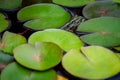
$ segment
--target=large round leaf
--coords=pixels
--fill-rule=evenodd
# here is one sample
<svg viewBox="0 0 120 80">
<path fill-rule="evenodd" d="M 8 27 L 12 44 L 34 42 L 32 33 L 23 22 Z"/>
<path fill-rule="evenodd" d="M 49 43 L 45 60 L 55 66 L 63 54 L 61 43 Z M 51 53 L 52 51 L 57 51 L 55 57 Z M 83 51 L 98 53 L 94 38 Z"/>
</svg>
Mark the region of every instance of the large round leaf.
<svg viewBox="0 0 120 80">
<path fill-rule="evenodd" d="M 64 6 L 73 7 L 83 6 L 90 3 L 96 1 L 94 0 L 52 0 L 54 3 L 59 4 Z"/>
<path fill-rule="evenodd" d="M 120 24 L 120 18 L 110 17 L 99 17 L 101 18 L 97 18 L 91 19 L 81 23 L 78 28 L 77 30 L 81 32 L 86 32 L 86 34 L 80 37 L 83 41 L 89 44 L 94 45 L 109 46 L 107 47 L 111 46 L 115 46 L 120 45 L 120 26 L 119 28 Z"/>
<path fill-rule="evenodd" d="M 22 4 L 22 0 L 0 0 L 0 9 L 15 9 L 21 6 Z"/>
<path fill-rule="evenodd" d="M 25 37 L 19 34 L 14 33 L 6 31 L 6 33 L 5 31 L 2 37 L 2 39 L 0 43 L 0 50 L 2 50 L 4 52 L 11 54 L 13 54 L 13 49 L 19 45 L 23 44 L 27 42 Z"/>
<path fill-rule="evenodd" d="M 17 47 L 13 50 L 14 54 L 14 56 L 17 61 L 18 62 L 24 66 L 28 68 L 30 68 L 36 70 L 46 70 L 55 66 L 60 63 L 60 62 L 62 58 L 62 50 L 56 45 L 52 43 L 46 43 L 42 42 L 44 43 L 36 43 L 35 46 L 33 46 L 29 44 L 24 44 Z"/>
<path fill-rule="evenodd" d="M 89 46 L 87 47 L 83 47 L 82 46 L 81 51 L 79 51 L 74 49 L 70 51 L 63 57 L 62 64 L 65 69 L 66 70 L 73 75 L 81 78 L 84 78 L 92 80 L 102 80 L 113 76 L 119 73 L 120 69 L 120 60 L 116 55 L 116 54 L 108 49 L 104 48 L 105 47 L 95 46 Z"/>
<path fill-rule="evenodd" d="M 118 5 L 118 4 L 111 1 L 97 1 L 95 2 L 94 2 L 90 4 L 89 4 L 83 8 L 83 12 L 82 10 L 84 16 L 88 19 L 99 17 L 104 16 L 109 16 L 116 17 L 120 17 L 119 13 L 120 15 L 120 5 Z"/>
<path fill-rule="evenodd" d="M 9 25 L 9 21 L 7 20 L 6 16 L 1 13 L 0 14 L 0 33 L 7 29 Z"/>
<path fill-rule="evenodd" d="M 1 80 L 57 80 L 57 76 L 55 71 L 54 70 L 50 70 L 42 72 L 38 71 L 40 72 L 36 71 L 29 70 L 21 66 L 16 63 L 11 63 L 13 64 L 9 64 L 2 72 L 1 76 Z"/>
<path fill-rule="evenodd" d="M 70 32 L 64 30 L 56 29 L 46 29 L 48 30 L 40 31 L 36 32 L 31 35 L 28 40 L 29 43 L 31 44 L 35 44 L 37 42 L 41 42 L 39 41 L 46 42 L 52 42 L 56 44 L 65 51 L 68 51 L 72 49 L 78 49 L 79 50 L 82 45 L 83 47 L 83 44 L 81 40 L 78 38 L 80 37 L 78 37 L 74 34 Z"/>
<path fill-rule="evenodd" d="M 23 25 L 25 26 L 32 29 L 37 30 L 45 29 L 50 28 L 58 28 L 62 26 L 68 22 L 70 20 L 71 16 L 67 11 L 60 6 L 54 4 L 46 3 L 42 3 L 40 4 L 36 4 L 29 6 L 28 6 L 24 8 L 19 11 L 17 16 L 19 20 L 30 20 L 28 21 Z"/>
</svg>

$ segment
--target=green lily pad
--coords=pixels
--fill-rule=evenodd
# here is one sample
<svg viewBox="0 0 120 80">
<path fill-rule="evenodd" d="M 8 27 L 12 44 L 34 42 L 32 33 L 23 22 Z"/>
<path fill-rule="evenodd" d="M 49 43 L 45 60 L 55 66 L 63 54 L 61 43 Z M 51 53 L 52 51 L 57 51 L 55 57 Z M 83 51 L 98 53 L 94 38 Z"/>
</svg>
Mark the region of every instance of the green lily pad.
<svg viewBox="0 0 120 80">
<path fill-rule="evenodd" d="M 6 54 L 1 51 L 0 52 L 0 63 L 8 64 L 14 61 L 14 57 L 10 55 Z"/>
<path fill-rule="evenodd" d="M 6 53 L 11 54 L 13 54 L 13 49 L 18 46 L 27 42 L 25 37 L 21 35 L 14 33 L 6 31 L 7 32 L 4 32 L 2 39 L 0 43 L 0 50 L 1 50 Z"/>
<path fill-rule="evenodd" d="M 73 7 L 83 6 L 90 3 L 96 1 L 94 0 L 52 0 L 54 3 L 59 4 L 64 6 Z"/>
<path fill-rule="evenodd" d="M 1 76 L 1 80 L 57 80 L 57 76 L 55 71 L 54 70 L 50 70 L 41 72 L 29 70 L 21 66 L 16 63 L 11 63 L 13 64 L 10 64 L 2 71 Z"/>
<path fill-rule="evenodd" d="M 0 0 L 0 9 L 5 9 L 10 10 L 11 9 L 15 9 L 19 7 L 21 7 L 22 3 L 22 0 Z"/>
<path fill-rule="evenodd" d="M 62 64 L 66 71 L 67 71 L 73 75 L 77 77 L 93 80 L 93 79 L 97 80 L 98 79 L 102 80 L 113 76 L 119 73 L 120 69 L 120 60 L 116 55 L 115 53 L 106 48 L 98 46 L 86 46 L 88 47 L 83 47 L 82 46 L 81 51 L 79 51 L 74 49 L 70 51 L 66 54 L 64 55 L 62 60 Z"/>
<path fill-rule="evenodd" d="M 97 18 L 91 19 L 81 23 L 77 29 L 78 31 L 82 32 L 86 32 L 86 34 L 80 37 L 82 40 L 88 44 L 93 45 L 98 45 L 110 47 L 111 46 L 116 46 L 120 45 L 120 26 L 119 28 L 120 24 L 120 18 L 110 17 L 99 17 L 101 18 Z"/>
<path fill-rule="evenodd" d="M 120 53 L 116 53 L 116 54 L 120 59 Z"/>
<path fill-rule="evenodd" d="M 88 5 L 84 7 L 82 12 L 85 18 L 86 17 L 88 19 L 99 17 L 104 16 L 118 17 L 120 17 L 119 13 L 120 15 L 120 5 L 118 5 L 118 4 L 111 1 L 97 1 L 95 2 L 94 2 L 90 4 L 88 4 Z"/>
<path fill-rule="evenodd" d="M 40 41 L 45 42 L 51 42 L 56 44 L 62 49 L 65 51 L 68 51 L 72 49 L 76 49 L 80 50 L 81 46 L 83 46 L 83 42 L 81 41 L 79 37 L 72 33 L 64 30 L 58 29 L 47 29 L 43 31 L 39 31 L 34 33 L 29 37 L 28 42 L 28 43 L 33 44 L 35 44 L 37 42 L 42 42 Z"/>
<path fill-rule="evenodd" d="M 117 3 L 120 3 L 120 0 L 111 0 Z"/>
<path fill-rule="evenodd" d="M 52 43 L 46 43 L 42 42 L 44 43 L 36 43 L 35 46 L 33 46 L 29 44 L 24 44 L 17 47 L 13 50 L 14 54 L 14 56 L 17 61 L 18 62 L 24 66 L 31 69 L 38 70 L 46 70 L 51 68 L 59 64 L 62 58 L 62 50 L 56 45 Z"/>
<path fill-rule="evenodd" d="M 58 28 L 66 24 L 71 18 L 71 17 L 70 13 L 66 11 L 63 7 L 50 3 L 43 3 L 39 4 L 36 4 L 25 7 L 18 12 L 17 16 L 19 20 L 28 20 L 28 21 L 24 23 L 24 27 L 25 26 L 28 28 L 30 28 L 34 30 L 41 30 L 51 28 Z M 29 12 L 29 17 L 28 15 Z"/>
<path fill-rule="evenodd" d="M 7 17 L 1 13 L 0 14 L 0 33 L 7 29 L 9 25 L 9 21 L 6 19 Z"/>
</svg>

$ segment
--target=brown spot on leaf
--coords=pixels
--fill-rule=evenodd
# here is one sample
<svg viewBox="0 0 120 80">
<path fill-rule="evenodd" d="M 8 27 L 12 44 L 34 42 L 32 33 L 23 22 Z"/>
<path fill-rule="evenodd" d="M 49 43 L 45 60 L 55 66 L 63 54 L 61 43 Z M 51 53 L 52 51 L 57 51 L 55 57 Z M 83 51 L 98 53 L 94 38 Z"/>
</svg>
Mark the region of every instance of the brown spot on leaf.
<svg viewBox="0 0 120 80">
<path fill-rule="evenodd" d="M 108 13 L 108 10 L 102 10 L 101 9 L 100 14 L 105 15 L 109 14 Z"/>
<path fill-rule="evenodd" d="M 34 59 L 38 62 L 40 62 L 42 60 L 43 56 L 39 54 L 35 54 L 33 55 L 33 59 Z"/>
<path fill-rule="evenodd" d="M 0 64 L 0 73 L 7 65 L 8 64 L 1 63 Z"/>
<path fill-rule="evenodd" d="M 0 47 L 3 47 L 1 48 L 5 47 L 5 43 L 4 42 L 0 42 Z"/>
<path fill-rule="evenodd" d="M 105 35 L 111 34 L 109 32 L 105 31 L 101 31 L 100 34 Z"/>
</svg>

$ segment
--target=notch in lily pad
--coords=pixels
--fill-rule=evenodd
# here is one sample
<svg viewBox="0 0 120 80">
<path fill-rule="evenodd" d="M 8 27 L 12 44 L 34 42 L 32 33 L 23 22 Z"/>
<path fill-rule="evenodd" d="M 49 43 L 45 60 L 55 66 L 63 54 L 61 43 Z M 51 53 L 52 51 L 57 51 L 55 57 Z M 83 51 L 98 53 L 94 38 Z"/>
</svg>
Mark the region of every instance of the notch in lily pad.
<svg viewBox="0 0 120 80">
<path fill-rule="evenodd" d="M 62 64 L 66 71 L 67 71 L 71 74 L 77 77 L 86 79 L 95 80 L 101 80 L 109 78 L 113 76 L 114 76 L 119 73 L 120 69 L 120 60 L 118 56 L 116 56 L 116 54 L 108 49 L 100 46 L 85 46 L 87 47 L 82 47 L 80 51 L 75 49 L 71 50 L 66 54 L 64 55 L 62 60 Z"/>
<path fill-rule="evenodd" d="M 86 34 L 79 37 L 84 41 L 84 42 L 90 45 L 97 45 L 109 47 L 118 46 L 120 45 L 120 26 L 119 28 L 120 22 L 120 18 L 112 17 L 99 17 L 101 18 L 97 18 L 91 19 L 81 23 L 77 29 L 77 31 L 81 32 L 85 32 Z"/>
<path fill-rule="evenodd" d="M 36 32 L 31 35 L 28 40 L 28 43 L 33 44 L 35 44 L 37 42 L 51 42 L 56 44 L 62 49 L 65 51 L 68 51 L 72 49 L 76 49 L 80 50 L 80 49 L 84 44 L 83 43 L 78 36 L 70 32 L 64 30 L 58 29 L 47 29 L 45 30 Z"/>
<path fill-rule="evenodd" d="M 25 27 L 35 30 L 40 30 L 52 28 L 59 28 L 65 25 L 71 18 L 71 14 L 62 7 L 51 3 L 43 3 L 39 4 L 36 4 L 25 7 L 18 12 L 17 17 L 20 21 L 26 21 L 24 24 Z"/>
<path fill-rule="evenodd" d="M 1 75 L 1 80 L 11 80 L 9 79 L 14 80 L 57 80 L 57 75 L 55 71 L 51 69 L 50 70 L 39 72 L 41 71 L 37 72 L 39 71 L 33 71 L 25 68 L 18 64 L 14 62 L 14 63 L 9 64 L 2 72 Z"/>
<path fill-rule="evenodd" d="M 8 18 L 2 13 L 0 13 L 0 33 L 4 31 L 8 28 L 10 24 Z"/>
<path fill-rule="evenodd" d="M 16 9 L 20 7 L 21 7 L 22 3 L 22 0 L 0 0 L 0 9 L 7 10 L 11 10 Z"/>
<path fill-rule="evenodd" d="M 70 7 L 80 7 L 95 1 L 96 0 L 52 0 L 54 3 L 65 6 Z"/>
<path fill-rule="evenodd" d="M 106 1 L 96 1 L 87 5 L 84 7 L 82 12 L 85 18 L 86 17 L 88 19 L 104 16 L 118 17 L 120 17 L 119 13 L 120 15 L 120 5 L 112 1 L 108 1 L 110 0 Z"/>
<path fill-rule="evenodd" d="M 26 67 L 31 69 L 38 70 L 42 71 L 45 70 L 52 68 L 60 63 L 60 62 L 62 58 L 63 53 L 62 55 L 62 49 L 59 48 L 56 44 L 43 42 L 39 42 L 34 45 L 35 46 L 28 44 L 24 44 L 17 47 L 13 50 L 14 54 L 14 56 L 17 62 Z"/>
<path fill-rule="evenodd" d="M 2 39 L 0 43 L 0 50 L 4 52 L 12 55 L 13 53 L 13 49 L 19 45 L 26 43 L 27 41 L 25 37 L 19 34 L 14 33 L 8 31 L 4 32 L 4 33 L 2 37 Z"/>
</svg>

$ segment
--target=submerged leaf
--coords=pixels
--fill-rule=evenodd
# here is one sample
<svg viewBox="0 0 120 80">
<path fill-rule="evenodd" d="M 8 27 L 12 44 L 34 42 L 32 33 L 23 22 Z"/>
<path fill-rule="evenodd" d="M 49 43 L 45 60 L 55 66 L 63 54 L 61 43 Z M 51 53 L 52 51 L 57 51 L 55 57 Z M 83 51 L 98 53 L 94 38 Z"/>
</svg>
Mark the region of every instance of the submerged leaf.
<svg viewBox="0 0 120 80">
<path fill-rule="evenodd" d="M 22 3 L 22 0 L 0 0 L 0 9 L 8 9 L 6 10 L 15 9 L 21 7 Z"/>
<path fill-rule="evenodd" d="M 120 5 L 116 3 L 111 1 L 105 1 L 107 0 L 103 1 L 97 1 L 87 5 L 87 6 L 84 7 L 82 12 L 85 18 L 86 17 L 88 19 L 99 17 L 107 16 L 116 17 L 120 17 L 119 13 L 120 15 Z"/>
</svg>

